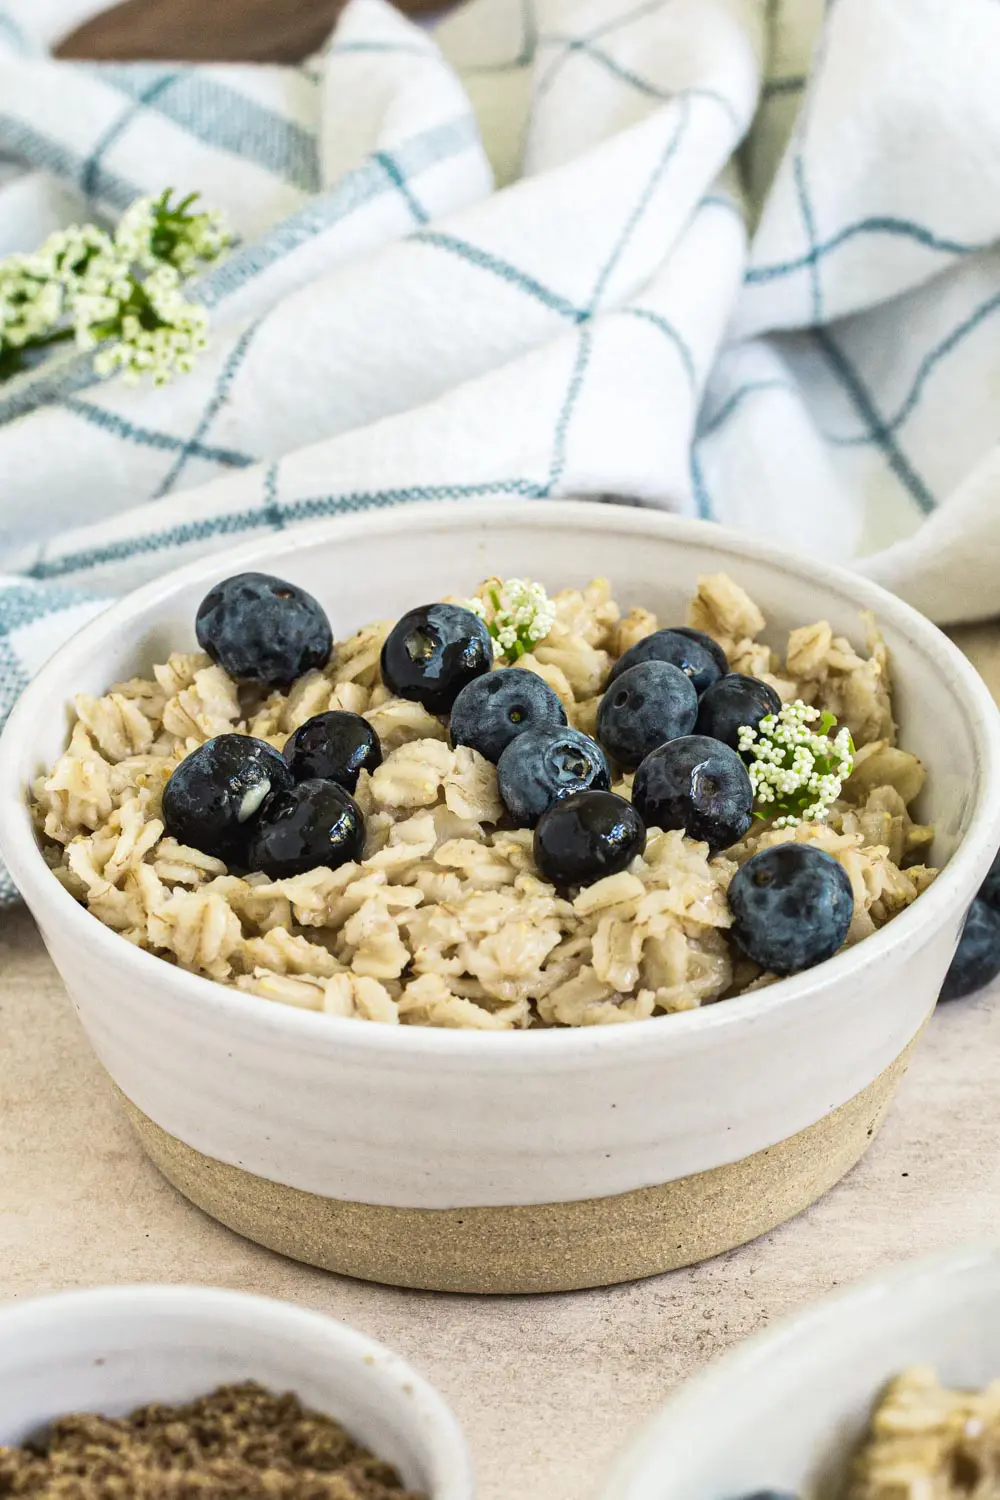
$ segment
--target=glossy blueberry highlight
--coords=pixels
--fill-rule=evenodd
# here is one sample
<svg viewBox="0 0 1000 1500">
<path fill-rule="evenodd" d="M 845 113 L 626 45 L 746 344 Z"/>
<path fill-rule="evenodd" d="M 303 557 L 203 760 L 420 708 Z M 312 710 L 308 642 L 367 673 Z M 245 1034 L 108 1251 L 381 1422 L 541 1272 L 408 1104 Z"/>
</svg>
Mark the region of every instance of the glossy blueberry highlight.
<svg viewBox="0 0 1000 1500">
<path fill-rule="evenodd" d="M 244 867 L 247 841 L 266 801 L 273 795 L 292 787 L 292 776 L 282 756 L 264 741 L 240 734 L 224 734 L 204 743 L 182 760 L 165 785 L 162 801 L 163 820 L 167 831 L 177 841 L 237 867 Z"/>
<path fill-rule="evenodd" d="M 553 804 L 572 793 L 593 789 L 606 791 L 610 786 L 610 770 L 601 746 L 580 730 L 568 728 L 531 730 L 515 738 L 501 755 L 498 765 L 498 785 L 501 801 L 517 827 L 533 828 L 541 817 Z"/>
<path fill-rule="evenodd" d="M 334 869 L 362 857 L 365 838 L 364 818 L 360 808 L 347 790 L 334 781 L 307 780 L 278 795 L 269 803 L 255 829 L 249 845 L 248 862 L 250 870 L 263 872 L 273 879 L 285 879 L 322 866 Z"/>
<path fill-rule="evenodd" d="M 690 735 L 657 747 L 640 765 L 633 783 L 632 800 L 647 828 L 680 829 L 695 840 L 707 842 L 713 855 L 737 842 L 748 831 L 752 818 L 753 790 L 748 773 L 740 756 L 722 742 L 699 735 Z"/>
<path fill-rule="evenodd" d="M 688 676 L 698 696 L 729 670 L 723 652 L 709 637 L 679 629 L 663 629 L 652 633 L 628 649 L 616 663 L 609 678 L 609 688 L 622 674 L 643 661 L 661 661 L 672 665 Z M 719 655 L 724 665 L 719 666 Z"/>
<path fill-rule="evenodd" d="M 673 628 L 673 633 L 679 635 L 697 643 L 710 655 L 718 669 L 718 675 L 726 675 L 729 671 L 729 664 L 724 650 L 709 634 L 693 628 L 677 626 Z"/>
<path fill-rule="evenodd" d="M 764 716 L 780 711 L 781 699 L 771 686 L 755 678 L 741 674 L 729 673 L 706 690 L 701 699 L 695 730 L 697 734 L 720 740 L 734 750 L 739 749 L 739 728 L 748 725 L 755 728 Z"/>
<path fill-rule="evenodd" d="M 963 998 L 983 988 L 1000 974 L 1000 911 L 983 899 L 976 898 L 969 910 L 959 943 L 939 996 L 940 1002 Z"/>
<path fill-rule="evenodd" d="M 291 735 L 284 747 L 283 755 L 296 782 L 315 779 L 334 781 L 350 792 L 354 792 L 361 770 L 373 772 L 382 763 L 382 750 L 378 735 L 362 716 L 346 711 L 330 711 L 312 717 Z"/>
<path fill-rule="evenodd" d="M 485 622 L 464 607 L 446 604 L 431 604 L 414 609 L 403 615 L 387 637 L 381 653 L 382 682 L 397 696 L 419 702 L 432 714 L 447 715 L 461 690 L 469 683 L 490 670 L 493 664 L 493 642 Z"/>
<path fill-rule="evenodd" d="M 634 770 L 652 750 L 667 741 L 690 734 L 698 715 L 698 697 L 691 679 L 676 666 L 661 660 L 651 659 L 639 662 L 620 675 L 610 684 L 601 701 L 597 715 L 597 738 L 609 755 L 627 770 Z"/>
<path fill-rule="evenodd" d="M 541 677 L 528 669 L 509 668 L 494 670 L 476 678 L 462 689 L 451 708 L 450 737 L 453 746 L 464 745 L 471 747 L 495 765 L 512 740 L 531 730 L 562 727 L 567 724 L 566 712 L 557 695 Z"/>
<path fill-rule="evenodd" d="M 546 880 L 561 889 L 586 885 L 623 870 L 645 849 L 646 831 L 638 814 L 629 802 L 608 790 L 573 793 L 555 804 L 540 818 L 534 834 L 533 855 L 536 866 Z"/>
<path fill-rule="evenodd" d="M 264 688 L 285 687 L 307 671 L 324 666 L 329 659 L 333 644 L 330 624 L 320 603 L 307 592 L 278 578 L 260 573 L 243 573 L 220 582 L 205 596 L 196 615 L 196 634 L 200 647 L 237 682 L 258 684 Z"/>
<path fill-rule="evenodd" d="M 852 921 L 854 905 L 851 883 L 846 871 L 832 856 L 812 846 L 789 842 L 759 851 L 740 868 L 730 884 L 728 898 L 733 920 L 732 937 L 745 954 L 764 969 L 781 975 L 805 970 L 833 956 L 844 943 Z"/>
</svg>

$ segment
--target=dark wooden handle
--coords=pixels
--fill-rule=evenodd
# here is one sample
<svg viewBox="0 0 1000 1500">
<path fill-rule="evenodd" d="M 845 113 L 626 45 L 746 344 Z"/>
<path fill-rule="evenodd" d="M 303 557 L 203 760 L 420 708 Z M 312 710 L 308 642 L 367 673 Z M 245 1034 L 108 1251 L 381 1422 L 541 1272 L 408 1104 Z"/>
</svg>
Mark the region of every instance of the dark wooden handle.
<svg viewBox="0 0 1000 1500">
<path fill-rule="evenodd" d="M 126 0 L 90 19 L 63 41 L 56 55 L 67 59 L 256 62 L 298 62 L 320 48 L 332 29 L 345 0 Z M 442 9 L 442 0 L 397 0 L 400 10 L 413 15 Z"/>
</svg>

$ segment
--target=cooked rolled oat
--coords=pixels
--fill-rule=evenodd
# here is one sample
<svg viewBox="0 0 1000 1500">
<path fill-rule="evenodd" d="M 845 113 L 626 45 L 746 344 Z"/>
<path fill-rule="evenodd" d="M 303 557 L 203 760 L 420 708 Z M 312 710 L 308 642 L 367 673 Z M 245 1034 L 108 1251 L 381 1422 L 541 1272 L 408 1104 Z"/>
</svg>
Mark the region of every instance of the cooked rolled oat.
<svg viewBox="0 0 1000 1500">
<path fill-rule="evenodd" d="M 916 1366 L 892 1381 L 874 1411 L 868 1435 L 852 1467 L 847 1500 L 993 1500 L 1000 1491 L 1000 1380 L 979 1391 L 961 1391 L 943 1387 L 933 1369 Z"/>
<path fill-rule="evenodd" d="M 738 955 L 730 942 L 726 889 L 737 867 L 758 849 L 790 838 L 817 845 L 842 863 L 852 882 L 855 906 L 849 944 L 866 937 L 916 898 L 935 874 L 921 862 L 932 836 L 907 811 L 925 777 L 919 760 L 896 744 L 887 652 L 871 618 L 865 656 L 823 622 L 792 631 L 784 661 L 760 639 L 765 617 L 733 579 L 719 573 L 701 579 L 687 619 L 722 644 L 732 668 L 764 678 L 783 698 L 831 710 L 854 737 L 857 767 L 826 822 L 779 829 L 758 821 L 743 841 L 719 857 L 681 833 L 650 830 L 647 848 L 626 872 L 605 878 L 571 898 L 543 881 L 532 864 L 532 833 L 503 827 L 495 767 L 469 747 L 450 748 L 445 724 L 415 703 L 392 697 L 379 678 L 379 652 L 390 623 L 371 624 L 335 648 L 330 664 L 259 701 L 198 653 L 175 653 L 146 679 L 118 683 L 99 699 L 80 695 L 68 750 L 34 788 L 35 816 L 53 873 L 93 914 L 131 942 L 193 972 L 299 1008 L 388 1023 L 492 1030 L 613 1023 L 689 1009 L 773 981 Z M 231 874 L 220 861 L 168 838 L 160 815 L 163 788 L 181 759 L 208 739 L 232 731 L 260 737 L 278 749 L 306 719 L 333 708 L 363 714 L 383 741 L 384 763 L 358 781 L 356 797 L 367 819 L 367 845 L 361 862 L 281 880 Z M 601 691 L 616 658 L 658 626 L 654 614 L 638 606 L 623 617 L 605 580 L 555 595 L 552 628 L 507 670 L 534 670 L 555 690 L 574 726 L 592 734 Z M 614 788 L 628 796 L 631 777 Z"/>
</svg>

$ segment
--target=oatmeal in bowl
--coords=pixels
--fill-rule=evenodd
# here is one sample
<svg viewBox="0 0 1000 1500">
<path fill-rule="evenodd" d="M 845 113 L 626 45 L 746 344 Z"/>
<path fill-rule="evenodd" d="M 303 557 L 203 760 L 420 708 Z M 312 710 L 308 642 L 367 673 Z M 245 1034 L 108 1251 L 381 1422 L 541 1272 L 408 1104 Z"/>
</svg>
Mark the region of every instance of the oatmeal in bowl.
<svg viewBox="0 0 1000 1500">
<path fill-rule="evenodd" d="M 631 1279 L 708 1257 L 774 1227 L 832 1187 L 870 1145 L 938 995 L 967 910 L 1000 844 L 1000 735 L 996 711 L 975 672 L 934 626 L 864 579 L 714 527 L 644 510 L 562 502 L 411 506 L 324 521 L 207 556 L 119 601 L 71 640 L 25 690 L 0 741 L 0 847 L 143 1147 L 172 1183 L 213 1216 L 268 1247 L 338 1272 L 402 1285 L 471 1292 L 552 1291 Z M 303 605 L 281 627 L 258 592 L 227 626 L 228 581 L 250 574 Z M 438 664 L 463 678 L 433 681 Z"/>
<path fill-rule="evenodd" d="M 992 1500 L 1000 1487 L 1000 1359 L 1000 1258 L 995 1246 L 961 1248 L 898 1266 L 841 1289 L 748 1339 L 682 1386 L 627 1445 L 597 1495 L 600 1500 L 904 1500 Z"/>
<path fill-rule="evenodd" d="M 627 1022 L 697 1008 L 773 983 L 868 937 L 916 899 L 936 875 L 928 860 L 933 831 L 910 812 L 925 782 L 922 762 L 898 742 L 889 654 L 871 615 L 862 651 L 820 619 L 792 629 L 781 652 L 764 643 L 765 615 L 734 578 L 723 572 L 700 575 L 682 624 L 640 605 L 621 609 L 606 579 L 548 594 L 538 583 L 490 578 L 468 599 L 445 599 L 363 627 L 336 643 L 323 605 L 294 585 L 262 573 L 232 576 L 211 589 L 197 612 L 200 652 L 180 651 L 99 697 L 78 694 L 68 749 L 34 784 L 34 813 L 52 871 L 71 894 L 124 939 L 192 972 L 298 1008 L 392 1024 L 504 1030 Z"/>
</svg>

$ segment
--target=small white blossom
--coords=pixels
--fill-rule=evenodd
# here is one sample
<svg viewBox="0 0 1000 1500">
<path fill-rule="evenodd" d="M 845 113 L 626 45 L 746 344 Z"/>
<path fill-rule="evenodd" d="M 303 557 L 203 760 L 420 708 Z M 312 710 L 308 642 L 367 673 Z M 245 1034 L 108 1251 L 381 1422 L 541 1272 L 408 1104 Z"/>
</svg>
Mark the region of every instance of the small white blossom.
<svg viewBox="0 0 1000 1500">
<path fill-rule="evenodd" d="M 158 198 L 147 197 L 136 200 L 124 214 L 115 232 L 115 248 L 127 263 L 134 263 L 147 270 L 154 270 L 165 263 L 174 267 L 183 275 L 191 274 L 198 262 L 210 262 L 218 259 L 231 242 L 231 236 L 221 215 L 210 210 L 194 214 L 188 211 L 198 195 L 192 195 L 174 207 L 169 190 Z"/>
<path fill-rule="evenodd" d="M 832 739 L 828 733 L 837 723 L 834 717 L 798 700 L 782 707 L 778 713 L 764 716 L 756 727 L 744 726 L 739 730 L 739 748 L 742 754 L 752 756 L 748 766 L 758 816 L 769 817 L 776 813 L 774 827 L 781 828 L 824 820 L 853 769 L 854 746 L 849 730 L 843 726 Z M 809 727 L 819 720 L 818 733 Z"/>
<path fill-rule="evenodd" d="M 207 312 L 183 298 L 180 282 L 201 263 L 217 259 L 231 240 L 219 214 L 191 212 L 196 193 L 174 205 L 169 190 L 156 199 L 139 199 L 127 210 L 114 237 L 95 225 L 72 225 L 49 236 L 37 251 L 0 260 L 0 378 L 23 367 L 25 355 L 72 339 L 81 351 L 99 350 L 94 369 L 103 376 L 120 369 L 131 382 L 148 372 L 159 385 L 192 367 L 196 355 L 206 346 Z"/>
<path fill-rule="evenodd" d="M 486 590 L 490 609 L 481 598 L 466 600 L 466 606 L 485 621 L 494 639 L 494 653 L 497 658 L 505 658 L 510 664 L 528 652 L 548 635 L 556 618 L 555 608 L 540 584 L 516 578 L 504 581 L 492 580 Z"/>
</svg>

